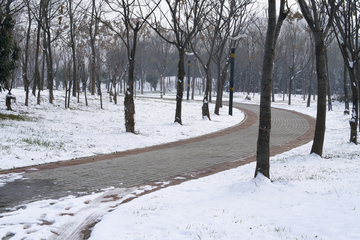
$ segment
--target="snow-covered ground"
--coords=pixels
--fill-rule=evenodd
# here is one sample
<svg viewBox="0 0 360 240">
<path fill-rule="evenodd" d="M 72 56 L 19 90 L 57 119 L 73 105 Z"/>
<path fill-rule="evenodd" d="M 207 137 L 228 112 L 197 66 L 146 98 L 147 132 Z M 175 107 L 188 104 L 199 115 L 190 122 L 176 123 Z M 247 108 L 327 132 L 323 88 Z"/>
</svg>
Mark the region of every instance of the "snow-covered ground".
<svg viewBox="0 0 360 240">
<path fill-rule="evenodd" d="M 261 176 L 253 178 L 255 162 L 237 168 L 149 193 L 115 207 L 113 211 L 106 213 L 93 228 L 90 239 L 94 240 L 127 239 L 268 239 L 360 239 L 360 177 L 360 149 L 357 145 L 349 144 L 349 116 L 343 116 L 343 103 L 334 103 L 333 111 L 327 113 L 326 133 L 323 158 L 310 154 L 311 142 L 302 146 L 271 158 L 271 181 Z M 103 211 L 152 187 L 144 186 L 139 189 L 109 189 L 105 192 L 77 198 L 71 196 L 61 199 L 41 201 L 29 204 L 18 210 L 0 215 L 0 238 L 8 235 L 15 239 L 46 239 L 62 232 L 65 226 L 70 226 L 97 211 Z M 295 110 L 315 117 L 317 105 L 313 102 L 311 108 L 306 108 L 306 103 L 300 96 L 292 98 L 293 105 L 289 106 L 278 97 L 277 102 L 272 106 Z M 99 200 L 106 198 L 106 194 L 120 194 L 124 197 L 121 199 L 103 203 Z M 259 100 L 258 94 L 249 101 L 245 101 L 243 94 L 237 94 L 234 98 L 238 101 L 257 104 Z"/>
</svg>

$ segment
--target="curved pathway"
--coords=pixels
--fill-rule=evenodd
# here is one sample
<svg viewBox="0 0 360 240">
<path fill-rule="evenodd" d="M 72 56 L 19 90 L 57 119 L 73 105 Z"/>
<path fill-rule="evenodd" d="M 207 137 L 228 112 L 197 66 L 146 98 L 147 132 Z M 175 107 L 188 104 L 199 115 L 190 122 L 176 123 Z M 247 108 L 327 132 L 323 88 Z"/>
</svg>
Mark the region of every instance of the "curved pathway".
<svg viewBox="0 0 360 240">
<path fill-rule="evenodd" d="M 234 107 L 241 109 L 246 115 L 245 120 L 239 125 L 222 131 L 195 138 L 147 148 L 133 150 L 101 156 L 38 166 L 35 171 L 28 168 L 0 172 L 0 174 L 12 172 L 23 172 L 23 178 L 7 184 L 0 188 L 0 213 L 8 208 L 32 201 L 51 198 L 55 199 L 70 195 L 80 195 L 98 191 L 111 186 L 125 188 L 145 184 L 153 184 L 157 181 L 169 180 L 174 185 L 187 179 L 200 177 L 245 164 L 255 160 L 259 106 L 234 103 Z M 315 120 L 309 116 L 289 111 L 272 108 L 271 155 L 275 155 L 312 140 Z"/>
</svg>

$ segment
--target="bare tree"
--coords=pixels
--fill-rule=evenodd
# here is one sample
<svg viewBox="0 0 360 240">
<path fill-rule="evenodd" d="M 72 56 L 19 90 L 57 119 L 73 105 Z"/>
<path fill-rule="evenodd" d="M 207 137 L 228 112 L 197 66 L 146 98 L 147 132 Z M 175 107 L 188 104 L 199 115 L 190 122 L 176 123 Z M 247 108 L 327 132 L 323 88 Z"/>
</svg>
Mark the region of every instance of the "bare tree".
<svg viewBox="0 0 360 240">
<path fill-rule="evenodd" d="M 156 47 L 156 55 L 152 58 L 158 72 L 159 72 L 160 76 L 160 98 L 163 98 L 163 95 L 165 95 L 165 87 L 164 83 L 165 79 L 165 73 L 167 66 L 173 61 L 171 60 L 173 59 L 169 58 L 169 55 L 172 50 L 172 45 L 167 42 L 164 42 L 158 35 L 153 37 L 152 46 Z"/>
<path fill-rule="evenodd" d="M 117 88 L 118 78 L 120 81 L 121 75 L 121 68 L 126 60 L 126 59 L 121 56 L 126 55 L 121 43 L 119 43 L 118 38 L 117 36 L 114 36 L 114 42 L 112 42 L 109 49 L 106 54 L 106 61 L 110 79 L 111 79 L 110 94 L 113 98 L 115 104 L 117 104 L 117 99 L 118 93 Z M 121 86 L 121 81 L 120 84 Z"/>
<path fill-rule="evenodd" d="M 254 13 L 250 7 L 251 7 L 253 3 L 252 0 L 241 0 L 239 1 L 220 1 L 220 8 L 215 6 L 214 10 L 216 14 L 214 18 L 209 20 L 215 28 L 219 28 L 214 36 L 214 31 L 206 38 L 214 40 L 214 52 L 211 57 L 217 68 L 217 91 L 215 108 L 214 113 L 219 115 L 219 110 L 222 105 L 222 95 L 224 86 L 227 76 L 228 69 L 230 64 L 231 52 L 231 48 L 237 48 L 239 44 L 240 38 L 233 38 L 244 34 L 252 18 Z M 229 37 L 232 37 L 231 41 Z"/>
<path fill-rule="evenodd" d="M 271 85 L 273 73 L 273 68 L 275 48 L 276 42 L 279 35 L 282 24 L 289 12 L 285 10 L 285 0 L 281 0 L 278 19 L 276 19 L 276 0 L 268 0 L 268 26 L 265 43 L 264 58 L 263 63 L 261 83 L 260 113 L 259 120 L 259 125 L 257 147 L 257 160 L 255 172 L 255 178 L 260 173 L 270 179 L 270 171 L 269 173 L 270 166 L 269 162 L 270 154 L 270 143 L 271 121 Z"/>
<path fill-rule="evenodd" d="M 294 81 L 297 76 L 302 72 L 309 62 L 308 51 L 309 50 L 305 44 L 306 40 L 306 36 L 302 30 L 299 22 L 303 17 L 301 13 L 297 12 L 288 14 L 287 23 L 285 27 L 286 29 L 285 33 L 286 37 L 286 45 L 289 45 L 286 49 L 285 58 L 285 62 L 289 70 L 288 100 L 288 104 L 291 105 L 291 99 L 294 85 Z"/>
<path fill-rule="evenodd" d="M 219 32 L 227 27 L 227 19 L 223 19 L 225 15 L 226 7 L 226 2 L 227 1 L 223 0 L 213 2 L 214 5 L 213 10 L 206 15 L 208 26 L 204 29 L 203 34 L 199 34 L 198 37 L 191 45 L 192 50 L 196 56 L 203 68 L 206 76 L 206 84 L 204 96 L 203 100 L 202 113 L 202 117 L 210 119 L 209 104 L 209 95 L 211 90 L 212 78 L 212 62 L 215 52 L 216 43 L 219 37 Z M 199 41 L 201 44 L 200 49 L 204 49 L 206 52 L 205 59 L 201 56 L 199 51 L 198 53 L 196 45 Z"/>
<path fill-rule="evenodd" d="M 191 0 L 187 1 L 179 0 L 165 0 L 167 7 L 167 9 L 159 8 L 159 14 L 153 15 L 149 25 L 159 34 L 159 36 L 169 43 L 173 45 L 177 48 L 179 56 L 177 82 L 176 107 L 175 118 L 175 122 L 182 124 L 181 114 L 182 112 L 182 102 L 184 87 L 185 65 L 185 52 L 189 50 L 189 45 L 191 40 L 202 28 L 209 6 L 209 1 L 203 0 Z"/>
<path fill-rule="evenodd" d="M 318 0 L 309 0 L 309 4 L 304 0 L 298 0 L 302 13 L 309 26 L 314 36 L 316 61 L 316 68 L 318 83 L 318 94 L 317 111 L 315 133 L 311 153 L 315 153 L 320 156 L 322 156 L 324 139 L 325 132 L 326 114 L 327 73 L 326 70 L 325 43 L 325 39 L 328 34 L 333 22 L 335 11 L 335 0 L 328 0 L 324 1 Z M 330 14 L 326 11 L 327 6 L 330 7 Z"/>
<path fill-rule="evenodd" d="M 358 1 L 352 0 L 343 0 L 341 6 L 337 12 L 336 10 L 335 18 L 336 28 L 338 31 L 337 38 L 344 61 L 344 64 L 348 72 L 350 77 L 352 94 L 352 111 L 350 123 L 350 142 L 357 144 L 357 132 L 359 108 L 359 91 L 360 67 L 360 54 L 359 35 L 360 27 L 359 23 L 360 5 Z"/>
<path fill-rule="evenodd" d="M 96 69 L 96 61 L 97 55 L 95 46 L 96 36 L 98 35 L 99 27 L 99 23 L 101 12 L 101 7 L 102 3 L 100 3 L 98 7 L 96 4 L 96 0 L 92 0 L 91 5 L 91 16 L 89 28 L 90 42 L 91 49 L 90 66 L 91 66 L 90 71 L 90 79 L 91 95 L 95 95 L 96 83 L 96 74 L 97 76 Z"/>
<path fill-rule="evenodd" d="M 135 133 L 135 121 L 134 116 L 135 112 L 134 95 L 134 77 L 135 63 L 136 49 L 140 31 L 148 19 L 157 7 L 160 2 L 154 2 L 154 4 L 149 4 L 151 3 L 137 0 L 115 0 L 113 1 L 107 1 L 108 5 L 112 10 L 120 16 L 122 29 L 117 30 L 113 27 L 115 22 L 104 21 L 104 24 L 117 34 L 123 42 L 127 50 L 128 64 L 128 76 L 127 85 L 125 93 L 124 105 L 125 111 L 125 122 L 126 132 Z"/>
<path fill-rule="evenodd" d="M 58 17 L 59 12 L 58 11 L 59 5 L 59 1 L 44 0 L 43 11 L 43 24 L 42 26 L 44 30 L 44 51 L 46 55 L 47 77 L 47 84 L 49 91 L 49 103 L 53 103 L 54 98 L 53 91 L 53 81 L 54 77 L 53 62 L 53 53 L 52 44 L 60 35 L 60 31 L 53 26 L 52 26 L 51 22 L 54 18 Z"/>
<path fill-rule="evenodd" d="M 31 81 L 31 77 L 29 80 L 28 74 L 28 70 L 29 50 L 30 38 L 31 30 L 32 18 L 30 8 L 27 9 L 28 17 L 28 26 L 26 34 L 25 47 L 24 51 L 23 64 L 22 68 L 23 74 L 22 74 L 25 90 L 26 94 L 25 99 L 25 106 L 28 106 L 29 93 L 29 89 Z"/>
</svg>

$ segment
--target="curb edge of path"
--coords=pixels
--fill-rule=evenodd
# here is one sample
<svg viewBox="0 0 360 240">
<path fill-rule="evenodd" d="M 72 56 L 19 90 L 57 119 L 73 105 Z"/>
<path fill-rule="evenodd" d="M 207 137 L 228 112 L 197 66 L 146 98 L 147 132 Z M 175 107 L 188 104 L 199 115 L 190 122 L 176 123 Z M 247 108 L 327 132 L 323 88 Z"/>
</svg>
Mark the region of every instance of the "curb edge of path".
<svg viewBox="0 0 360 240">
<path fill-rule="evenodd" d="M 231 132 L 238 131 L 249 127 L 256 123 L 258 117 L 256 113 L 244 108 L 233 106 L 236 108 L 244 112 L 245 118 L 239 124 L 216 132 L 207 134 L 192 138 L 177 141 L 148 147 L 107 154 L 62 161 L 40 165 L 29 166 L 13 169 L 0 171 L 0 175 L 11 173 L 23 173 L 34 172 L 30 168 L 35 168 L 39 171 L 64 167 L 72 166 L 116 158 L 124 157 L 168 148 L 192 143 L 209 139 L 214 137 L 223 136 Z M 312 140 L 315 127 L 315 119 L 310 116 L 297 112 L 289 110 L 277 108 L 281 110 L 293 113 L 302 117 L 309 123 L 309 128 L 306 133 L 284 144 L 270 148 L 270 156 L 273 156 L 277 154 L 282 153 L 291 149 L 302 145 Z M 211 166 L 204 169 L 188 173 L 186 175 L 202 177 L 233 168 L 249 163 L 256 160 L 256 154 L 244 158 Z"/>
<path fill-rule="evenodd" d="M 141 148 L 139 148 L 112 153 L 93 156 L 77 158 L 78 159 L 67 160 L 50 163 L 29 166 L 6 170 L 0 171 L 0 175 L 2 174 L 15 173 L 23 173 L 34 172 L 29 168 L 35 168 L 39 171 L 58 168 L 63 167 L 73 166 L 83 164 L 116 158 L 124 157 L 163 149 L 192 143 L 201 141 L 215 137 L 222 136 L 234 131 L 236 131 L 247 128 L 254 124 L 258 119 L 257 115 L 253 112 L 249 110 L 237 107 L 234 107 L 240 110 L 245 113 L 245 118 L 239 123 L 233 126 L 220 130 L 216 132 L 210 133 L 192 138 L 171 142 L 152 146 Z"/>
</svg>

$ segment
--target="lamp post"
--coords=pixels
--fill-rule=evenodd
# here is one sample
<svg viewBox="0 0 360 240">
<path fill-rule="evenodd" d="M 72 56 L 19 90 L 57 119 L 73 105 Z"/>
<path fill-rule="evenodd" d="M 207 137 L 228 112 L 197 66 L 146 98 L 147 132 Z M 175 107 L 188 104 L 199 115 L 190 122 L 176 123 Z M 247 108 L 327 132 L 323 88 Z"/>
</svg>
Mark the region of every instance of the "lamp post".
<svg viewBox="0 0 360 240">
<path fill-rule="evenodd" d="M 232 116 L 233 100 L 234 80 L 234 68 L 235 52 L 235 48 L 234 43 L 231 48 L 230 61 L 230 79 L 229 98 L 229 115 L 231 115 Z M 230 40 L 234 40 L 234 41 L 247 36 L 246 34 L 240 34 L 234 37 L 229 37 Z"/>
</svg>

